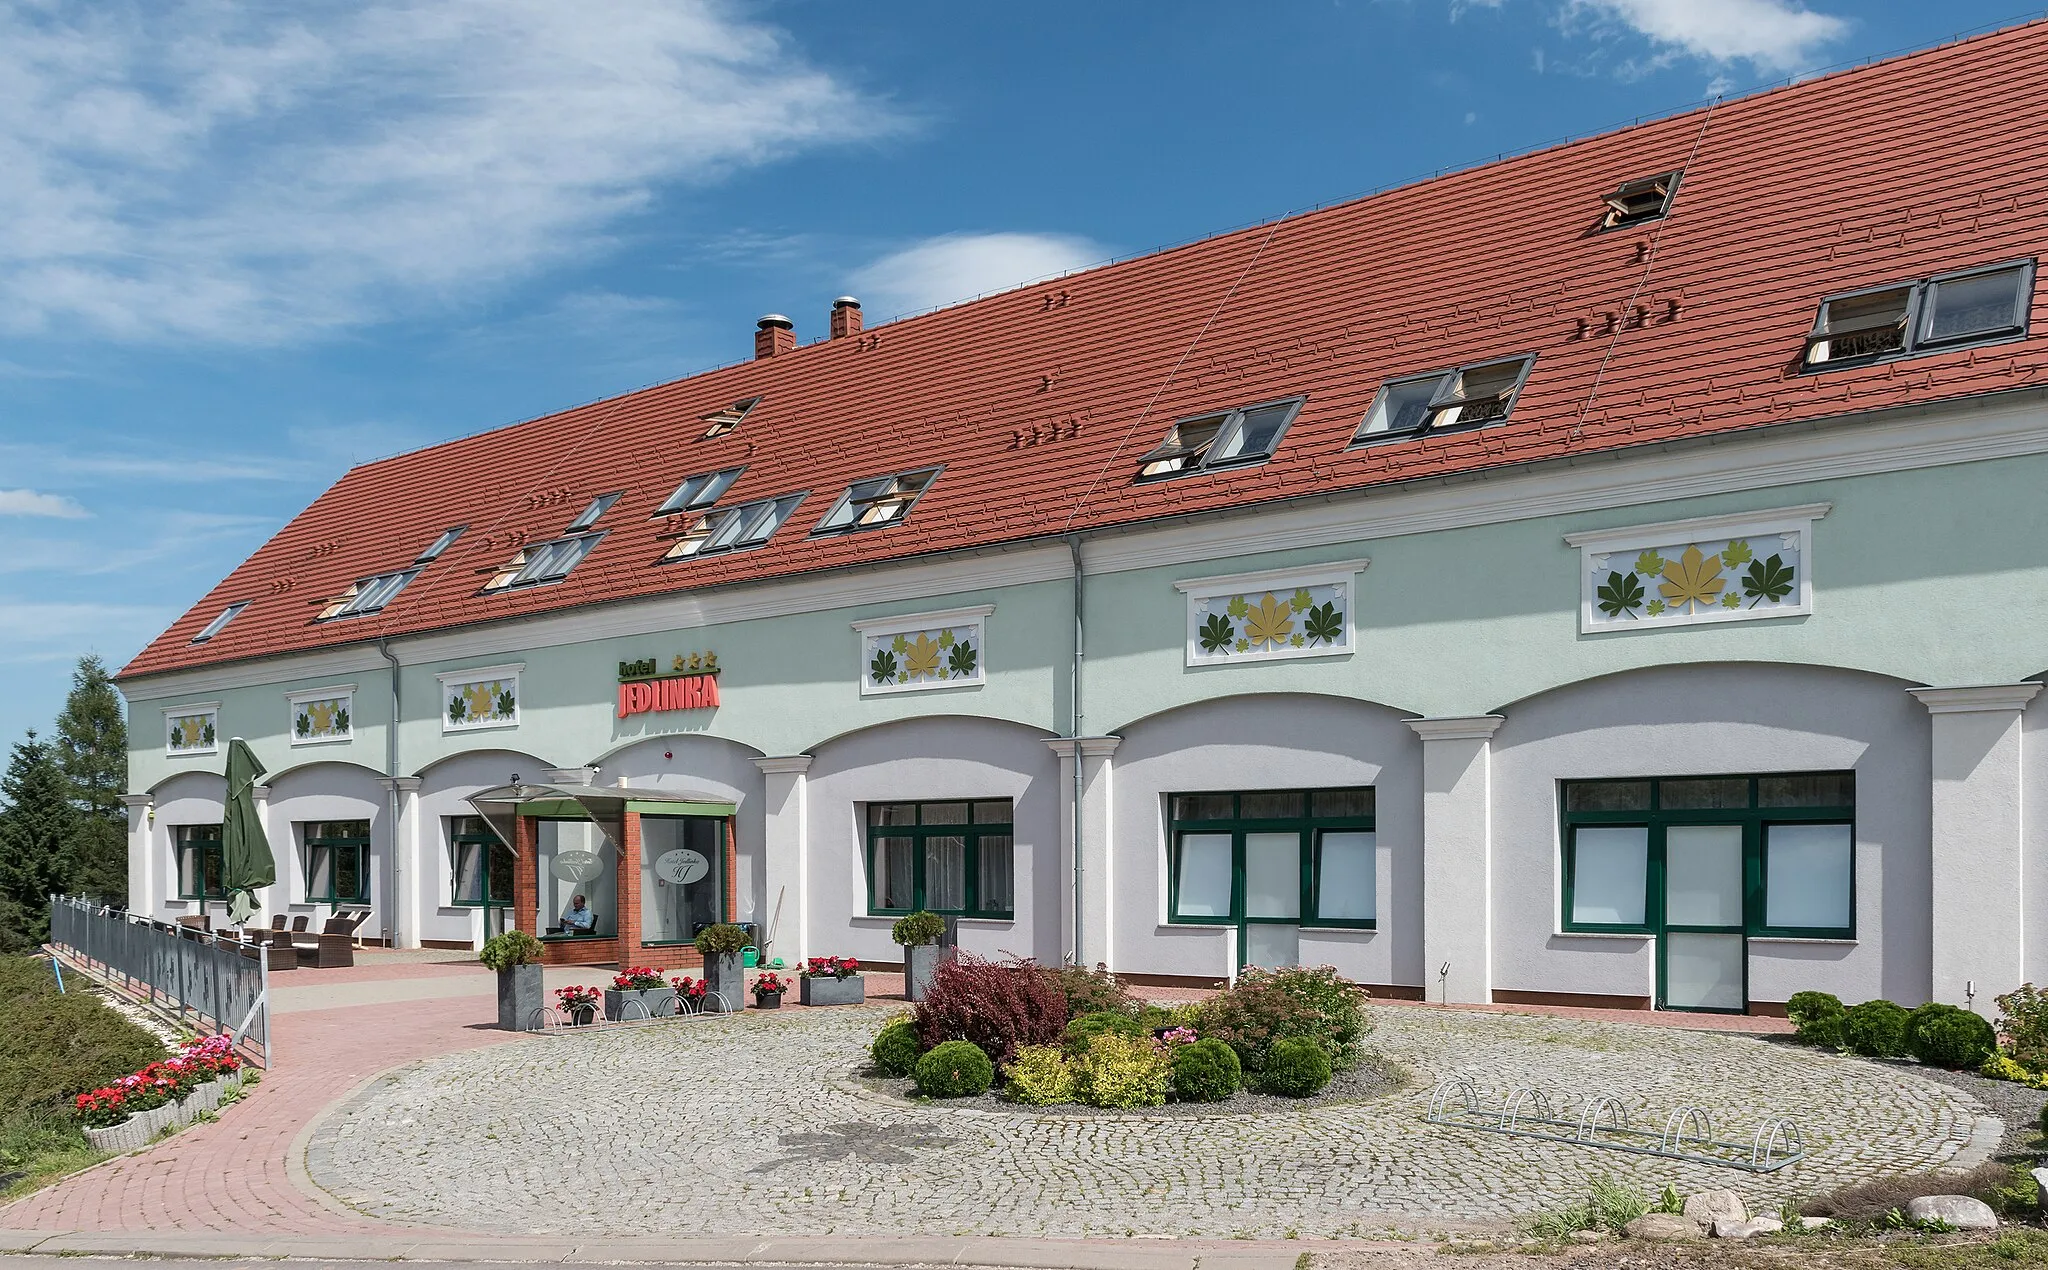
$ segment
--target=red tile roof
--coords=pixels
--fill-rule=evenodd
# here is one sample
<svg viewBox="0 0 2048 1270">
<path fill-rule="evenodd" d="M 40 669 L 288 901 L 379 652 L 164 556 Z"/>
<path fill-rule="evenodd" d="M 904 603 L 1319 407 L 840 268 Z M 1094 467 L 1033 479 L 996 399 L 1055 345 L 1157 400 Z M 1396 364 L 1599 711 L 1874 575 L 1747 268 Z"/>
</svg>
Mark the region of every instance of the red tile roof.
<svg viewBox="0 0 2048 1270">
<path fill-rule="evenodd" d="M 747 362 L 351 470 L 126 666 L 125 677 L 1041 536 L 1318 492 L 1326 492 L 2029 385 L 2048 375 L 2048 338 L 1803 375 L 1792 370 L 1820 299 L 1830 293 L 2033 255 L 2047 239 L 2048 24 L 2031 24 L 1481 167 Z M 1540 355 L 1509 422 L 1475 431 L 1346 449 L 1378 386 L 1388 377 L 1525 351 Z M 1295 394 L 1308 401 L 1268 464 L 1137 485 L 1134 464 L 1179 416 Z M 678 523 L 649 518 L 684 475 L 738 464 L 747 468 L 719 505 L 807 489 L 811 496 L 765 548 L 657 566 Z M 609 534 L 564 583 L 484 596 L 478 588 L 523 543 L 556 537 L 591 495 L 625 489 L 600 524 Z M 807 536 L 850 481 L 937 463 L 946 469 L 902 525 L 836 537 Z M 370 574 L 402 568 L 448 526 L 471 529 L 379 615 L 318 624 L 314 604 Z M 1592 233 L 1604 196 L 1625 180 L 1681 168 L 1684 182 L 1665 221 Z M 727 437 L 701 441 L 705 413 L 758 394 L 762 403 Z M 253 603 L 208 644 L 189 639 L 235 600 Z"/>
</svg>

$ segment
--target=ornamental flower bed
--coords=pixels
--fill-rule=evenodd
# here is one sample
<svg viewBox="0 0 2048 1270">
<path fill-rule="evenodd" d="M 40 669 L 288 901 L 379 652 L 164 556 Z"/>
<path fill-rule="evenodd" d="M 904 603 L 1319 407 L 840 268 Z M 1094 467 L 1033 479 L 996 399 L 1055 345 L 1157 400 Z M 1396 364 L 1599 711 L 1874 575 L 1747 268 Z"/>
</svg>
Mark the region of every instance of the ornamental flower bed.
<svg viewBox="0 0 2048 1270">
<path fill-rule="evenodd" d="M 109 1152 L 134 1150 L 146 1145 L 166 1127 L 182 1125 L 219 1105 L 223 1092 L 240 1081 L 241 1062 L 227 1036 L 214 1036 L 186 1044 L 176 1056 L 154 1063 L 110 1085 L 79 1094 L 74 1101 L 74 1113 L 95 1150 Z"/>
<path fill-rule="evenodd" d="M 700 1013 L 709 990 L 707 982 L 688 976 L 679 976 L 670 981 L 677 999 L 676 1013 Z"/>
<path fill-rule="evenodd" d="M 627 967 L 614 977 L 613 986 L 604 992 L 604 1016 L 609 1021 L 649 1018 L 673 1012 L 673 994 L 658 971 L 650 967 Z"/>
<path fill-rule="evenodd" d="M 859 1004 L 865 1001 L 864 981 L 858 959 L 850 957 L 826 956 L 808 958 L 802 966 L 799 981 L 800 1002 L 806 1006 Z"/>
<path fill-rule="evenodd" d="M 595 988 L 583 985 L 569 985 L 555 990 L 559 1007 L 569 1018 L 572 1026 L 585 1026 L 594 1021 L 599 1001 L 599 991 Z"/>
<path fill-rule="evenodd" d="M 788 984 L 780 975 L 772 971 L 767 971 L 759 975 L 752 986 L 756 1007 L 762 1009 L 776 1009 L 780 1007 L 782 997 L 787 990 Z"/>
</svg>

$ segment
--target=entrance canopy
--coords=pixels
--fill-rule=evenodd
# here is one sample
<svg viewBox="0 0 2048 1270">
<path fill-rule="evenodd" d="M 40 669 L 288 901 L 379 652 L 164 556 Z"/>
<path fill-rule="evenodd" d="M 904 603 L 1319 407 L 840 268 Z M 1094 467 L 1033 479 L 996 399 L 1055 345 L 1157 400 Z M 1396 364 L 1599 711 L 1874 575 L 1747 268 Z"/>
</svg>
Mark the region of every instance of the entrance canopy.
<svg viewBox="0 0 2048 1270">
<path fill-rule="evenodd" d="M 614 844 L 624 842 L 624 817 L 627 812 L 654 815 L 728 817 L 736 813 L 736 805 L 715 795 L 697 792 L 570 784 L 521 783 L 478 791 L 467 800 L 503 842 L 516 852 L 516 822 L 519 816 L 583 819 L 595 822 Z"/>
</svg>

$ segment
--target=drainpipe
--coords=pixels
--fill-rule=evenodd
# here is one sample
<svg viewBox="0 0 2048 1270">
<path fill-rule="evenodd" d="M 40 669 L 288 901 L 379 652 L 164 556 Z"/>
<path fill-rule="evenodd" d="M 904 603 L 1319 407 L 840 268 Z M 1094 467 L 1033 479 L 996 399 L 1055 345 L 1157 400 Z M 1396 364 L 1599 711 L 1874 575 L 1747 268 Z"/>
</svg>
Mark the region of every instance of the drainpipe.
<svg viewBox="0 0 2048 1270">
<path fill-rule="evenodd" d="M 1072 901 L 1074 917 L 1072 958 L 1076 966 L 1085 965 L 1083 934 L 1083 844 L 1084 784 L 1083 761 L 1079 741 L 1083 731 L 1082 670 L 1084 647 L 1083 573 L 1080 536 L 1071 534 L 1068 538 L 1072 563 L 1073 645 L 1071 663 L 1071 737 L 1074 741 L 1072 801 L 1073 853 Z"/>
<path fill-rule="evenodd" d="M 396 782 L 399 776 L 399 727 L 401 716 L 400 661 L 390 650 L 386 639 L 379 639 L 377 651 L 389 663 L 391 712 L 387 735 L 387 768 L 389 803 L 390 844 L 389 851 L 392 869 L 390 945 L 395 948 L 401 944 L 404 932 L 400 929 L 400 915 L 405 912 L 404 889 L 409 880 L 403 874 L 399 841 L 401 833 L 401 795 Z"/>
</svg>

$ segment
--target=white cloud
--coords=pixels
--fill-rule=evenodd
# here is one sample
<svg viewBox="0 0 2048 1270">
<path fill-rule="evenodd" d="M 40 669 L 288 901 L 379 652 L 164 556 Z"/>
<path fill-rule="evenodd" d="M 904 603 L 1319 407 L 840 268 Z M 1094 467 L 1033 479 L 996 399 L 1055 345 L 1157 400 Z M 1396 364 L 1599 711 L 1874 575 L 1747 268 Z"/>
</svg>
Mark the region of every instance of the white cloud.
<svg viewBox="0 0 2048 1270">
<path fill-rule="evenodd" d="M 89 515 L 83 508 L 69 498 L 28 489 L 0 490 L 0 515 L 46 517 L 64 519 L 81 519 Z"/>
<path fill-rule="evenodd" d="M 879 258 L 853 273 L 854 290 L 870 314 L 880 317 L 935 307 L 1096 264 L 1110 254 L 1107 249 L 1081 236 L 1053 234 L 999 232 L 950 234 L 932 238 Z"/>
<path fill-rule="evenodd" d="M 1718 63 L 1742 61 L 1768 71 L 1789 72 L 1811 68 L 1823 47 L 1847 35 L 1850 25 L 1845 19 L 1809 10 L 1793 0 L 1567 0 L 1566 17 L 1588 16 L 1616 21 L 1649 39 L 1659 50 L 1659 64 L 1667 64 L 1674 55 L 1682 54 Z"/>
<path fill-rule="evenodd" d="M 479 292 L 573 254 L 600 250 L 623 219 L 652 210 L 666 185 L 708 181 L 806 148 L 879 135 L 902 126 L 892 112 L 807 63 L 779 33 L 720 0 L 615 0 L 590 6 L 546 0 L 390 0 L 251 6 L 201 0 L 0 0 L 0 222 L 0 320 L 21 330 L 83 328 L 122 337 L 273 343 Z"/>
</svg>

